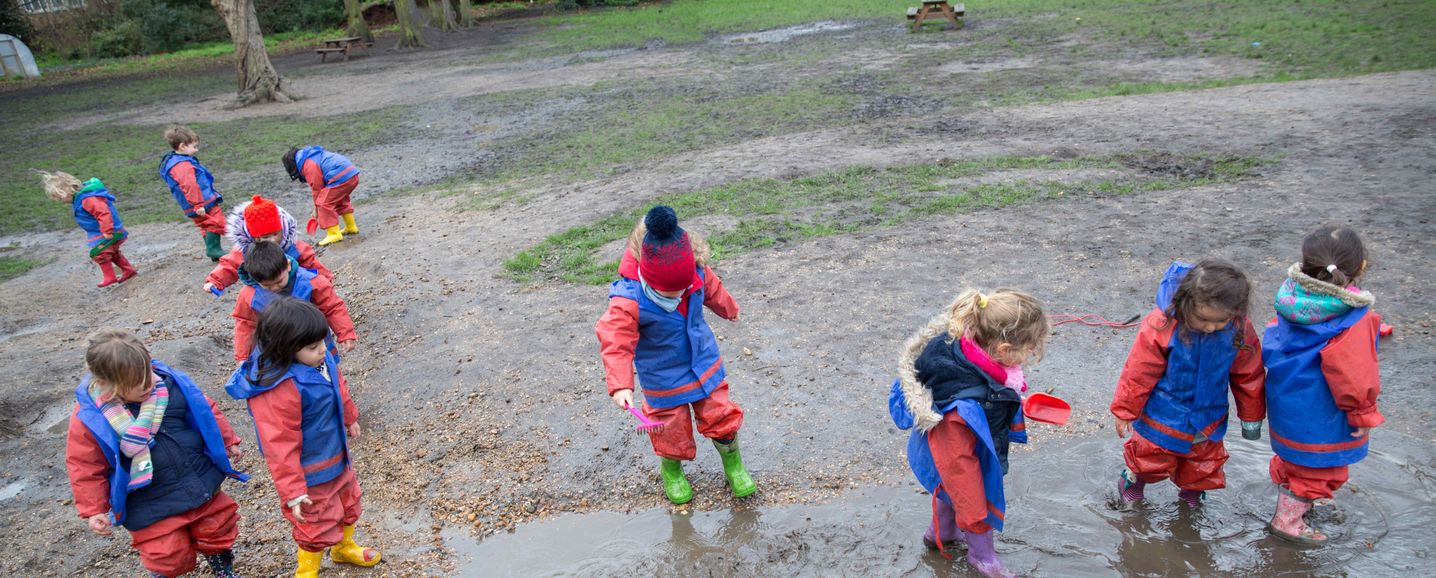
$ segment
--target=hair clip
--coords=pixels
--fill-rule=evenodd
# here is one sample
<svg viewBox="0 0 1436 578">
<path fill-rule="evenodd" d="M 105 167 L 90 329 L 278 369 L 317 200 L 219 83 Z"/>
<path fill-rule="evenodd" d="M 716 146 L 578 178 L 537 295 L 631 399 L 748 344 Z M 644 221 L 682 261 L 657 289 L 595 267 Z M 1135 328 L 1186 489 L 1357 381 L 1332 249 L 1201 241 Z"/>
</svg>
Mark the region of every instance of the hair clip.
<svg viewBox="0 0 1436 578">
<path fill-rule="evenodd" d="M 1336 264 L 1329 264 L 1326 268 L 1327 272 L 1331 273 L 1335 272 L 1338 268 Z"/>
<path fill-rule="evenodd" d="M 979 294 L 979 308 L 984 309 L 988 306 L 989 300 L 987 296 Z"/>
</svg>

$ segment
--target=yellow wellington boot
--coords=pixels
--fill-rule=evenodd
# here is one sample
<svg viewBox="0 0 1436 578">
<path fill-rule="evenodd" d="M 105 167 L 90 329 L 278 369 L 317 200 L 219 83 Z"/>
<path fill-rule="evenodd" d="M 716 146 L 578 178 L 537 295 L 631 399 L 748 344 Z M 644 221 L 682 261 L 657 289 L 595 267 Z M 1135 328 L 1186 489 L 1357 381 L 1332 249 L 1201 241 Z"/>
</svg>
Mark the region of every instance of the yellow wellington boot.
<svg viewBox="0 0 1436 578">
<path fill-rule="evenodd" d="M 323 552 L 310 552 L 302 549 L 298 549 L 298 565 L 295 574 L 295 578 L 317 578 L 322 560 L 323 556 Z"/>
<path fill-rule="evenodd" d="M 319 246 L 326 246 L 343 240 L 343 234 L 339 226 L 336 225 L 325 229 L 326 235 L 323 239 L 319 241 Z"/>
<path fill-rule="evenodd" d="M 333 562 L 349 564 L 365 567 L 373 566 L 381 561 L 381 554 L 379 550 L 359 546 L 354 540 L 354 526 L 343 526 L 343 539 L 337 544 L 330 548 L 330 558 Z"/>
<path fill-rule="evenodd" d="M 344 224 L 343 233 L 346 234 L 359 234 L 359 230 L 355 221 L 353 213 L 347 213 L 342 215 L 341 216 Z"/>
</svg>

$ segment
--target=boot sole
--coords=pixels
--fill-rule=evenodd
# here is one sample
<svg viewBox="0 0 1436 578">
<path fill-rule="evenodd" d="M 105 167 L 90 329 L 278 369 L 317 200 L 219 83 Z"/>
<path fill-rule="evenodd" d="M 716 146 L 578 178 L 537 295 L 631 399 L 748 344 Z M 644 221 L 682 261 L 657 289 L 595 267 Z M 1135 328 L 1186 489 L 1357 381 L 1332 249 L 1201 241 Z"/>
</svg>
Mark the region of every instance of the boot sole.
<svg viewBox="0 0 1436 578">
<path fill-rule="evenodd" d="M 1312 538 L 1308 538 L 1297 535 L 1290 534 L 1277 529 L 1274 525 L 1268 522 L 1267 527 L 1270 534 L 1278 538 L 1294 544 L 1305 546 L 1320 546 L 1326 544 L 1330 538 L 1320 540 Z"/>
</svg>

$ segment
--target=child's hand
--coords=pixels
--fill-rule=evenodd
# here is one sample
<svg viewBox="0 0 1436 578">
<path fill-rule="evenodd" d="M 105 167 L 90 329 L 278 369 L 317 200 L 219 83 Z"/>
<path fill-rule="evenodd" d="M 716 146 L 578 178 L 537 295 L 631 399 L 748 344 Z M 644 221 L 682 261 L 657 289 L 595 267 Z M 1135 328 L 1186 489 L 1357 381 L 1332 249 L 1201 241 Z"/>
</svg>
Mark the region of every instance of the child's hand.
<svg viewBox="0 0 1436 578">
<path fill-rule="evenodd" d="M 1125 420 L 1118 418 L 1114 418 L 1116 432 L 1119 438 L 1127 438 L 1131 432 L 1131 426 L 1132 420 Z"/>
<path fill-rule="evenodd" d="M 227 447 L 226 450 L 228 456 L 231 462 L 237 462 L 243 455 L 243 451 L 240 447 L 240 444 L 237 443 Z"/>
<path fill-rule="evenodd" d="M 1357 427 L 1350 437 L 1359 438 L 1368 435 L 1372 428 L 1373 427 Z"/>
<path fill-rule="evenodd" d="M 341 351 L 345 354 L 348 354 L 355 350 L 357 346 L 357 340 L 352 339 L 345 341 L 339 343 Z"/>
<path fill-rule="evenodd" d="M 361 429 L 357 421 L 355 423 L 351 424 L 346 427 L 346 432 L 351 439 L 356 439 L 360 437 L 361 433 Z"/>
<path fill-rule="evenodd" d="M 613 394 L 612 398 L 616 405 L 622 409 L 626 409 L 632 406 L 633 401 L 632 390 L 625 389 L 617 391 Z"/>
<path fill-rule="evenodd" d="M 101 536 L 111 536 L 112 532 L 110 529 L 109 514 L 97 514 L 86 519 L 87 523 L 92 532 Z"/>
<path fill-rule="evenodd" d="M 307 504 L 312 506 L 313 502 L 306 496 L 305 496 L 291 506 L 291 512 L 294 518 L 301 523 L 307 523 L 307 520 L 303 517 L 301 509 L 302 505 Z"/>
<path fill-rule="evenodd" d="M 217 288 L 213 283 L 207 282 L 203 285 L 203 290 L 208 293 L 212 293 Z"/>
</svg>

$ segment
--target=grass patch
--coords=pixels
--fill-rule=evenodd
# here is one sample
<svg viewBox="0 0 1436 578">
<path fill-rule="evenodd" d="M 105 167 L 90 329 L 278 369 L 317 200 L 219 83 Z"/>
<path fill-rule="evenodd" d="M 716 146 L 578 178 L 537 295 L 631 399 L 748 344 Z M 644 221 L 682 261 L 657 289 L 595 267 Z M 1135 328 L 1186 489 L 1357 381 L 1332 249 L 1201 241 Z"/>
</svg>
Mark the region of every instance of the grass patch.
<svg viewBox="0 0 1436 578">
<path fill-rule="evenodd" d="M 24 274 L 30 270 L 46 263 L 46 260 L 20 257 L 13 257 L 0 255 L 0 282 L 8 281 Z"/>
<path fill-rule="evenodd" d="M 0 234 L 74 226 L 70 206 L 46 198 L 30 168 L 67 171 L 82 179 L 98 176 L 118 199 L 118 209 L 126 225 L 183 218 L 158 173 L 159 159 L 170 149 L 163 139 L 164 127 L 112 123 L 78 130 L 30 133 L 8 132 L 0 135 L 0 148 L 8 151 L 0 157 L 0 173 L 15 177 L 0 182 Z M 278 159 L 290 146 L 312 142 L 342 142 L 355 149 L 382 138 L 386 127 L 400 116 L 398 108 L 381 111 L 308 119 L 266 117 L 223 122 L 190 124 L 201 137 L 200 159 L 216 174 L 216 186 L 232 203 L 254 192 L 227 188 L 225 175 L 258 170 L 282 171 Z"/>
<path fill-rule="evenodd" d="M 1235 180 L 1248 176 L 1265 160 L 1231 155 L 1180 155 L 1145 152 L 1069 159 L 1046 157 L 999 157 L 980 160 L 911 165 L 880 169 L 858 167 L 797 179 L 748 179 L 700 191 L 660 197 L 643 206 L 558 233 L 504 261 L 507 276 L 521 282 L 560 280 L 567 283 L 602 284 L 611 281 L 617 266 L 616 255 L 595 255 L 597 249 L 624 237 L 651 204 L 670 204 L 685 221 L 715 214 L 738 219 L 735 227 L 708 236 L 714 259 L 806 238 L 858 232 L 938 215 L 951 215 L 1043 199 L 1082 195 L 1107 196 L 1194 187 Z M 1096 169 L 1122 169 L 1123 177 L 1072 182 L 1034 179 L 970 181 L 992 173 L 1026 169 L 1049 170 Z"/>
<path fill-rule="evenodd" d="M 506 146 L 523 151 L 489 179 L 500 182 L 536 175 L 556 174 L 567 180 L 581 180 L 625 171 L 625 165 L 699 149 L 728 145 L 747 140 L 830 125 L 835 116 L 844 116 L 853 103 L 851 95 L 830 94 L 815 88 L 804 87 L 761 94 L 682 96 L 637 92 L 606 98 L 603 104 L 582 109 L 574 118 L 554 123 L 564 129 L 522 137 Z"/>
</svg>

